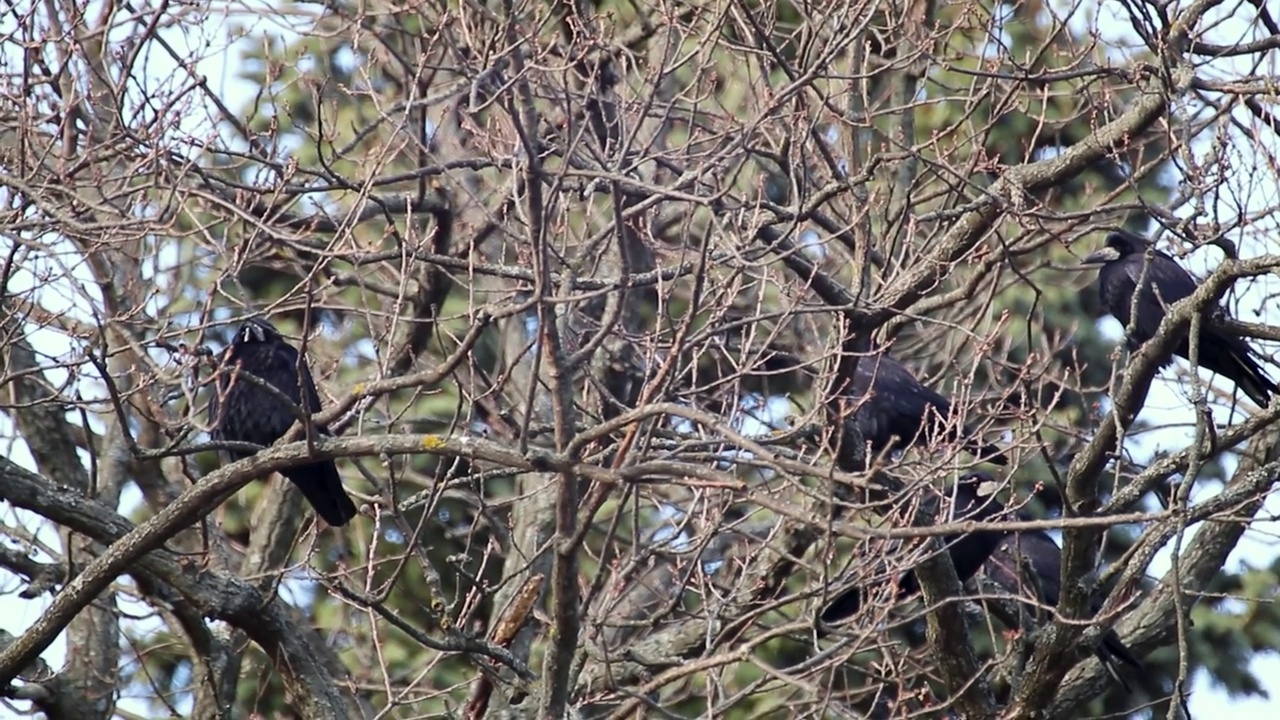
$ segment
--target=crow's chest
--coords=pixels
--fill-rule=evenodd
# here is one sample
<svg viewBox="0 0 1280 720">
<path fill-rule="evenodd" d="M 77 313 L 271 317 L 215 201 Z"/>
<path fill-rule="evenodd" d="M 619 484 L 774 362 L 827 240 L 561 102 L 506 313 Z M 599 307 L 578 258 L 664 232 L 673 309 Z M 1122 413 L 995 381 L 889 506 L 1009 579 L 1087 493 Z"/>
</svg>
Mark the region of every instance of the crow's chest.
<svg viewBox="0 0 1280 720">
<path fill-rule="evenodd" d="M 226 439 L 242 440 L 266 445 L 271 443 L 286 431 L 297 418 L 293 407 L 301 404 L 301 391 L 295 357 L 293 362 L 277 353 L 247 353 L 229 358 L 219 382 L 219 394 L 222 400 L 220 434 Z M 280 393 L 274 393 L 246 376 L 252 375 Z M 282 393 L 288 402 L 281 398 Z"/>
<path fill-rule="evenodd" d="M 296 358 L 292 361 L 278 354 L 252 353 L 230 359 L 222 383 L 228 397 L 260 397 L 280 402 L 278 398 L 254 381 L 244 377 L 248 373 L 281 392 L 297 405 L 300 399 L 300 385 Z"/>
</svg>

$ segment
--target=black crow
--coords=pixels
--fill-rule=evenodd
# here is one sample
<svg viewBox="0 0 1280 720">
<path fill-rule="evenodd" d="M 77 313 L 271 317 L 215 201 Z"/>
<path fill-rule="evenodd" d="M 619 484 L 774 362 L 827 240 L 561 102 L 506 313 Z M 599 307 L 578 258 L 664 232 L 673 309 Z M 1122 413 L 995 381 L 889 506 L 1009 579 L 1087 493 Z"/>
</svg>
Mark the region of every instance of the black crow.
<svg viewBox="0 0 1280 720">
<path fill-rule="evenodd" d="M 922 384 L 907 368 L 883 351 L 859 358 L 850 394 L 856 404 L 853 419 L 860 434 L 873 452 L 879 453 L 887 449 L 900 450 L 913 443 L 931 440 L 938 430 L 951 420 L 951 405 L 947 398 Z M 995 445 L 986 445 L 971 437 L 965 437 L 964 449 L 974 455 L 999 465 L 1007 465 L 1007 460 Z M 955 430 L 951 427 L 943 439 L 954 440 Z"/>
<path fill-rule="evenodd" d="M 991 489 L 984 495 L 980 493 L 983 483 L 994 483 L 994 478 L 984 473 L 974 472 L 960 478 L 953 488 L 949 518 L 951 522 L 970 521 L 987 522 L 1006 510 L 995 497 Z M 984 530 L 944 537 L 952 564 L 961 583 L 973 577 L 988 559 L 1006 534 L 1000 531 Z M 860 588 L 852 588 L 833 600 L 823 611 L 821 618 L 826 623 L 836 622 L 857 612 L 861 603 Z M 897 596 L 900 601 L 917 592 L 919 587 L 914 571 L 908 569 L 899 580 Z"/>
<path fill-rule="evenodd" d="M 1125 230 L 1108 234 L 1104 248 L 1085 257 L 1081 265 L 1099 265 L 1099 288 L 1101 301 L 1108 312 L 1130 330 L 1134 294 L 1144 269 L 1149 241 Z M 1242 338 L 1202 322 L 1197 360 L 1202 367 L 1230 379 L 1256 403 L 1266 407 L 1272 395 L 1280 392 L 1280 388 L 1264 374 L 1253 356 L 1254 352 Z M 1198 288 L 1195 279 L 1168 255 L 1154 250 L 1137 303 L 1137 316 L 1128 339 L 1131 348 L 1135 349 L 1153 337 L 1169 306 L 1190 295 Z M 1184 336 L 1173 349 L 1174 354 L 1189 359 L 1189 342 Z M 1162 366 L 1167 366 L 1172 358 L 1163 359 Z"/>
<path fill-rule="evenodd" d="M 1043 531 L 1023 531 L 1004 537 L 983 568 L 985 575 L 1008 593 L 1036 599 L 1040 605 L 1056 607 L 1060 599 L 1061 579 L 1061 550 L 1051 537 Z M 1131 689 L 1118 672 L 1117 660 L 1139 671 L 1143 670 L 1143 665 L 1122 641 L 1114 630 L 1107 630 L 1095 652 L 1105 668 L 1127 690 Z M 1020 619 L 1016 614 L 1007 618 L 996 604 L 993 609 L 1007 626 L 1020 627 Z M 1091 601 L 1091 613 L 1096 614 L 1102 607 L 1102 598 L 1096 595 Z M 1034 577 L 1024 574 L 1028 570 Z"/>
<path fill-rule="evenodd" d="M 300 360 L 298 351 L 286 342 L 276 329 L 264 320 L 253 318 L 241 324 L 231 345 L 224 351 L 209 409 L 212 438 L 216 441 L 246 442 L 268 447 L 284 435 L 297 419 L 295 412 L 279 399 L 251 381 L 236 377 L 237 370 L 252 375 L 280 391 L 296 405 L 301 405 L 304 391 L 306 399 L 305 412 L 314 413 L 320 409 L 320 399 L 307 365 Z M 357 509 L 344 490 L 334 460 L 324 460 L 285 468 L 279 472 L 297 486 L 322 519 L 332 526 L 345 526 L 357 513 Z M 247 458 L 252 452 L 230 451 L 231 459 Z M 318 425 L 315 430 L 322 435 L 329 435 L 327 428 Z"/>
</svg>

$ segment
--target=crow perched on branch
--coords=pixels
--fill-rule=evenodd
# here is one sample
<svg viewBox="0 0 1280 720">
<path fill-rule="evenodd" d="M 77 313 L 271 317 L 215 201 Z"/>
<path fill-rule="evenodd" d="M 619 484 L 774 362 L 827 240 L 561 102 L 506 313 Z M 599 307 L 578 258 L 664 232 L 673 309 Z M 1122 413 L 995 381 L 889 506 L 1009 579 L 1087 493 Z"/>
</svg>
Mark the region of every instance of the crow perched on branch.
<svg viewBox="0 0 1280 720">
<path fill-rule="evenodd" d="M 956 483 L 951 494 L 952 503 L 948 516 L 950 523 L 970 520 L 980 522 L 988 521 L 1004 512 L 1005 508 L 988 488 L 984 496 L 982 484 L 994 483 L 994 479 L 985 473 L 975 472 L 961 477 Z M 1000 531 L 985 530 L 945 537 L 947 551 L 959 579 L 962 584 L 975 575 L 992 554 L 1006 534 Z M 824 609 L 821 618 L 826 623 L 836 622 L 856 613 L 861 606 L 861 589 L 852 588 L 836 598 Z M 918 581 L 913 570 L 907 570 L 899 580 L 897 597 L 900 601 L 919 591 Z"/>
<path fill-rule="evenodd" d="M 1194 278 L 1171 257 L 1153 249 L 1144 279 L 1143 274 L 1149 242 L 1140 236 L 1124 231 L 1116 231 L 1107 235 L 1105 247 L 1085 257 L 1081 265 L 1099 265 L 1099 289 L 1102 305 L 1125 327 L 1130 347 L 1135 350 L 1153 337 L 1169 306 L 1193 294 L 1198 286 Z M 1262 372 L 1246 340 L 1204 322 L 1200 329 L 1198 360 L 1200 366 L 1232 380 L 1251 400 L 1265 407 L 1280 388 Z M 1190 343 L 1184 335 L 1172 352 L 1183 358 L 1190 359 Z M 1137 299 L 1137 319 L 1132 323 L 1131 311 L 1139 278 L 1145 281 Z M 1170 356 L 1162 361 L 1162 367 L 1173 361 Z"/>
<path fill-rule="evenodd" d="M 1024 597 L 1030 597 L 1042 605 L 1056 607 L 1060 600 L 1062 551 L 1049 535 L 1042 531 L 1022 531 L 1005 537 L 983 567 L 985 575 L 1008 593 Z M 1109 674 L 1127 690 L 1131 689 L 1118 672 L 1117 660 L 1136 670 L 1143 671 L 1143 665 L 1121 640 L 1115 631 L 1109 629 L 1103 636 L 1095 652 Z M 1007 626 L 1022 627 L 1018 613 L 1008 617 L 994 603 L 991 608 Z M 1101 610 L 1103 599 L 1095 594 L 1091 602 L 1091 615 Z"/>
<path fill-rule="evenodd" d="M 954 426 L 946 428 L 946 435 L 938 436 L 938 432 L 951 418 L 951 405 L 948 399 L 924 385 L 903 365 L 883 351 L 859 359 L 850 389 L 850 396 L 856 405 L 853 420 L 861 436 L 875 453 L 891 450 L 900 450 L 912 444 L 938 439 L 954 440 L 956 433 Z M 963 446 L 966 451 L 988 462 L 1004 466 L 1008 461 L 996 446 L 983 443 L 967 434 Z"/>
<path fill-rule="evenodd" d="M 267 447 L 285 434 L 298 418 L 293 410 L 267 390 L 237 374 L 247 373 L 277 389 L 308 414 L 320 410 L 320 399 L 307 365 L 301 361 L 298 351 L 284 340 L 274 326 L 262 319 L 252 318 L 241 324 L 232 343 L 224 352 L 209 407 L 211 434 L 214 441 L 251 443 Z M 343 526 L 357 514 L 357 509 L 345 492 L 333 459 L 284 468 L 280 472 L 297 486 L 319 515 L 330 525 Z M 230 457 L 236 460 L 251 456 L 253 452 L 229 451 Z M 322 435 L 329 435 L 327 428 L 318 425 L 315 430 Z"/>
</svg>

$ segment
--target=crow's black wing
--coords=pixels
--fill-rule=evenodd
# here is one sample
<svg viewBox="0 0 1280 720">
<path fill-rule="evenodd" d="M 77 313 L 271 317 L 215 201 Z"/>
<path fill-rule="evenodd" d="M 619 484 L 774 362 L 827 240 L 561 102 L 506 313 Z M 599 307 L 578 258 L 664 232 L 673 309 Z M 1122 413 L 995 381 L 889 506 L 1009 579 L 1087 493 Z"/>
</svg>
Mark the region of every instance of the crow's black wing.
<svg viewBox="0 0 1280 720">
<path fill-rule="evenodd" d="M 1018 596 L 1034 598 L 1044 605 L 1056 608 L 1061 598 L 1061 550 L 1049 535 L 1041 531 L 1023 531 L 1005 538 L 984 568 L 986 575 L 1007 592 Z M 1118 660 L 1140 670 L 1144 667 L 1113 630 L 1109 629 L 1103 636 L 1100 644 L 1095 652 L 1110 674 L 1128 690 L 1127 683 L 1114 667 L 1114 661 Z M 1090 602 L 1091 616 L 1101 610 L 1102 598 L 1095 593 Z M 1025 559 L 1035 577 L 1025 577 L 1022 570 L 1025 566 L 1017 560 L 1019 556 Z M 1005 620 L 1017 623 L 1016 617 Z"/>
<path fill-rule="evenodd" d="M 875 452 L 906 447 L 918 439 L 925 414 L 931 406 L 939 404 L 949 413 L 949 405 L 943 397 L 923 386 L 906 368 L 885 353 L 861 358 L 856 369 L 852 391 L 859 404 L 855 412 L 855 422 L 860 433 Z"/>
<path fill-rule="evenodd" d="M 959 580 L 962 584 L 974 576 L 984 565 L 1007 533 L 996 530 L 979 530 L 974 532 L 946 537 L 947 550 Z M 977 491 L 983 482 L 990 482 L 994 479 L 984 474 L 976 473 L 959 480 L 953 490 L 953 503 L 949 515 L 950 521 L 956 522 L 968 520 L 983 522 L 991 521 L 1006 510 L 994 495 L 980 496 Z M 907 571 L 900 580 L 900 597 L 918 591 L 918 582 L 913 571 Z"/>
<path fill-rule="evenodd" d="M 1201 328 L 1198 356 L 1198 363 L 1206 369 L 1232 380 L 1255 402 L 1265 406 L 1280 387 L 1265 375 L 1245 339 L 1207 326 Z M 1171 258 L 1161 253 L 1156 253 L 1147 274 L 1147 282 L 1138 302 L 1138 319 L 1131 339 L 1136 345 L 1152 339 L 1169 306 L 1193 294 L 1198 286 L 1194 278 Z M 1132 254 L 1103 268 L 1100 274 L 1104 305 L 1128 328 L 1132 293 L 1142 273 L 1144 255 Z M 1190 344 L 1184 338 L 1174 347 L 1174 354 L 1190 360 Z"/>
<path fill-rule="evenodd" d="M 1138 316 L 1130 337 L 1135 345 L 1148 341 L 1154 336 L 1169 307 L 1197 290 L 1195 279 L 1171 258 L 1163 253 L 1155 252 L 1144 279 L 1143 274 L 1146 257 L 1141 253 L 1130 254 L 1104 266 L 1099 272 L 1100 292 L 1103 305 L 1128 331 L 1132 320 L 1133 297 L 1140 279 L 1145 280 L 1137 305 Z"/>
<path fill-rule="evenodd" d="M 316 511 L 329 524 L 335 526 L 346 525 L 357 513 L 357 509 L 345 491 L 334 461 L 324 460 L 312 464 L 289 467 L 282 470 L 281 474 L 293 482 Z M 280 380 L 290 385 L 288 393 L 293 401 L 301 405 L 301 398 L 306 398 L 306 404 L 302 406 L 307 415 L 315 414 L 322 408 L 317 389 L 308 367 L 305 362 L 299 364 L 297 350 L 280 342 L 276 346 L 279 352 L 275 359 L 281 363 L 292 363 L 289 373 L 280 368 Z M 315 428 L 318 435 L 329 436 L 326 426 L 316 424 Z"/>
<path fill-rule="evenodd" d="M 958 579 L 963 584 L 975 575 L 986 563 L 999 544 L 1003 533 L 992 531 L 980 531 L 963 535 L 947 537 L 948 544 L 947 551 L 955 570 Z M 919 590 L 919 583 L 913 570 L 904 573 L 899 585 L 899 597 L 905 597 Z"/>
<path fill-rule="evenodd" d="M 966 582 L 982 567 L 1005 535 L 999 531 L 979 531 L 945 537 L 946 548 L 961 584 Z M 978 496 L 978 490 L 982 483 L 993 481 L 992 477 L 982 473 L 974 473 L 959 480 L 953 490 L 953 500 L 948 516 L 954 521 L 966 520 L 987 521 L 1004 512 L 1005 508 L 994 495 Z M 820 618 L 825 622 L 836 622 L 857 612 L 862 602 L 862 590 L 855 587 L 843 592 L 824 608 Z M 913 570 L 907 570 L 899 579 L 897 597 L 902 600 L 918 591 L 919 585 Z"/>
<path fill-rule="evenodd" d="M 859 432 L 875 453 L 888 449 L 901 449 L 918 442 L 930 442 L 932 430 L 951 421 L 951 404 L 946 397 L 921 383 L 904 365 L 883 352 L 859 360 L 851 392 L 860 402 L 855 413 L 855 422 Z M 985 457 L 992 462 L 1004 465 L 1007 461 L 996 447 L 966 438 L 964 447 L 968 452 Z"/>
<path fill-rule="evenodd" d="M 980 497 L 978 490 L 983 483 L 994 481 L 989 475 L 975 473 L 959 480 L 953 489 L 953 504 L 949 519 L 954 522 L 967 521 L 988 522 L 1005 512 L 1005 506 L 992 494 Z M 959 579 L 963 582 L 974 576 L 1000 544 L 1006 533 L 998 530 L 979 530 L 958 536 L 950 546 L 949 553 Z"/>
<path fill-rule="evenodd" d="M 221 398 L 210 403 L 215 440 L 251 442 L 267 447 L 285 434 L 297 419 L 293 407 L 251 381 L 235 377 L 236 371 L 252 374 L 283 393 L 294 406 L 302 406 L 308 415 L 320 411 L 320 400 L 312 377 L 305 363 L 300 363 L 298 351 L 282 341 L 235 343 L 228 349 L 216 389 Z M 280 473 L 293 482 L 325 521 L 334 526 L 344 525 L 356 515 L 357 509 L 345 492 L 335 464 L 331 459 L 285 468 Z M 317 432 L 327 436 L 327 428 L 318 425 Z M 232 453 L 232 457 L 244 457 L 249 453 Z"/>
<path fill-rule="evenodd" d="M 1027 531 L 1018 534 L 1006 541 L 1006 544 L 1014 544 L 1028 559 L 1037 584 L 1041 599 L 1045 604 L 1056 607 L 1060 599 L 1061 591 L 1061 550 L 1055 541 L 1044 531 Z M 1100 605 L 1095 601 L 1094 610 L 1099 609 Z"/>
<path fill-rule="evenodd" d="M 280 473 L 295 484 L 319 515 L 330 525 L 343 526 L 357 514 L 357 509 L 345 491 L 334 461 L 324 460 L 314 463 L 284 468 Z M 272 351 L 268 361 L 270 377 L 265 379 L 286 393 L 292 402 L 302 407 L 307 416 L 320 412 L 321 404 L 316 386 L 306 363 L 300 362 L 297 350 L 281 341 L 269 345 Z M 289 419 L 279 418 L 284 427 L 280 432 L 281 436 L 293 422 L 292 410 L 281 405 L 277 407 L 290 413 Z M 321 435 L 329 435 L 326 427 L 317 424 L 316 432 Z"/>
</svg>

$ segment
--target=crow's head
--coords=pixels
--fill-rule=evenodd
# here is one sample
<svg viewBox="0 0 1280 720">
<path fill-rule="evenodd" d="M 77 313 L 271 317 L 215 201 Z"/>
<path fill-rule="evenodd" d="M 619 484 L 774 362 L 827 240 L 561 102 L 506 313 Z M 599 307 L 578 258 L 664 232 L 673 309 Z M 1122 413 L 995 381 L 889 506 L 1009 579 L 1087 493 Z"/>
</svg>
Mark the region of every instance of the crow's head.
<svg viewBox="0 0 1280 720">
<path fill-rule="evenodd" d="M 960 477 L 955 484 L 952 496 L 952 519 L 956 521 L 970 519 L 982 521 L 1003 512 L 1004 507 L 995 496 L 998 486 L 997 481 L 989 474 L 975 471 Z"/>
<path fill-rule="evenodd" d="M 265 343 L 278 342 L 282 337 L 272 324 L 261 318 L 250 318 L 242 323 L 237 330 L 235 344 Z"/>
<path fill-rule="evenodd" d="M 991 474 L 981 471 L 975 470 L 967 473 L 956 480 L 956 486 L 961 489 L 972 495 L 985 497 L 994 494 L 996 487 L 996 480 Z M 992 485 L 983 488 L 984 483 L 992 483 Z"/>
<path fill-rule="evenodd" d="M 1130 232 L 1121 230 L 1109 233 L 1106 238 L 1104 247 L 1087 256 L 1081 261 L 1080 265 L 1100 265 L 1115 261 L 1130 255 L 1144 253 L 1148 245 L 1148 241 L 1142 237 Z"/>
</svg>

